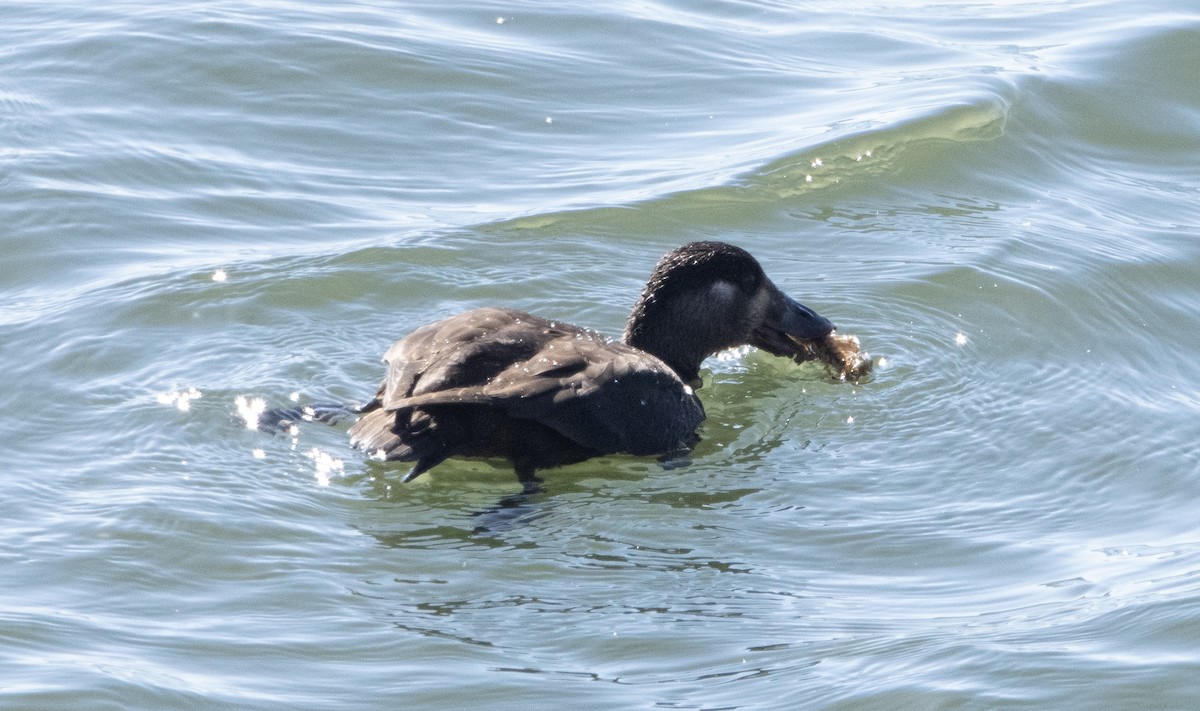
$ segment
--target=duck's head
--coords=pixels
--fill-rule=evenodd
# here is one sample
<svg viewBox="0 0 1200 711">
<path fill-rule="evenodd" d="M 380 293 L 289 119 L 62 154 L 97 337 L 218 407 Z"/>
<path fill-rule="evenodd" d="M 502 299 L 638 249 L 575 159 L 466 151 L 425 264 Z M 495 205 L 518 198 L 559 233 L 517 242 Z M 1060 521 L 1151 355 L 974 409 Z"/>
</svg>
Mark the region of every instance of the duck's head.
<svg viewBox="0 0 1200 711">
<path fill-rule="evenodd" d="M 825 338 L 835 329 L 832 323 L 782 292 L 766 275 L 757 260 L 744 250 L 726 243 L 706 241 L 687 244 L 668 253 L 658 262 L 631 314 L 624 335 L 627 344 L 657 356 L 674 369 L 684 381 L 698 386 L 700 364 L 708 356 L 730 347 L 752 345 L 778 356 L 793 357 L 800 355 L 802 347 L 797 341 L 813 341 Z"/>
</svg>

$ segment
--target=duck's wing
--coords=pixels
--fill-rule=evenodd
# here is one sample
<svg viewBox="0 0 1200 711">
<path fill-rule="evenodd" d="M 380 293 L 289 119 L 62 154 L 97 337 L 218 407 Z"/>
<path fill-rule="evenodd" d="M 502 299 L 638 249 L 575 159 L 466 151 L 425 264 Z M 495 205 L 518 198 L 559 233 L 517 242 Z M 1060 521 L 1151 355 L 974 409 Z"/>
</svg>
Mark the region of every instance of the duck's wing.
<svg viewBox="0 0 1200 711">
<path fill-rule="evenodd" d="M 512 309 L 478 308 L 418 328 L 394 344 L 383 357 L 388 369 L 372 405 L 394 411 L 400 402 L 412 396 L 487 383 L 506 369 L 533 356 L 547 339 L 562 334 L 561 328 L 543 319 Z"/>
<path fill-rule="evenodd" d="M 563 337 L 593 337 L 585 331 L 571 325 L 561 325 L 513 309 L 479 308 L 419 327 L 393 345 L 384 356 L 387 371 L 373 399 L 359 409 L 360 418 L 348 431 L 354 446 L 395 459 L 407 460 L 420 456 L 412 445 L 431 439 L 428 435 L 435 427 L 427 414 L 413 413 L 420 401 L 426 404 L 457 404 L 481 396 L 480 388 L 492 382 L 502 373 L 528 361 L 548 342 Z"/>
<path fill-rule="evenodd" d="M 705 415 L 698 399 L 669 367 L 651 355 L 583 332 L 563 335 L 548 341 L 528 359 L 513 363 L 486 383 L 413 394 L 387 400 L 387 410 L 409 410 L 434 405 L 483 405 L 503 410 L 511 417 L 534 421 L 551 428 L 580 445 L 600 452 L 645 455 L 665 454 L 690 447 L 695 441 L 695 431 Z"/>
</svg>

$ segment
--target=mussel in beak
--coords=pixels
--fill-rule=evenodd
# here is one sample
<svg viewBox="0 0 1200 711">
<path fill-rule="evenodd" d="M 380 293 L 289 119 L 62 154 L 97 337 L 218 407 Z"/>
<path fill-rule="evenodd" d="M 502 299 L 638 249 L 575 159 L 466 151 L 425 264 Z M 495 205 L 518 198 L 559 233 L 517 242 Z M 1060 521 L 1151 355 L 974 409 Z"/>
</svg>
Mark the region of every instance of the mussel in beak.
<svg viewBox="0 0 1200 711">
<path fill-rule="evenodd" d="M 861 350 L 859 340 L 852 335 L 842 336 L 837 334 L 834 325 L 827 319 L 787 295 L 773 285 L 769 285 L 772 295 L 762 323 L 754 331 L 751 341 L 753 345 L 774 355 L 793 359 L 797 362 L 818 361 L 826 365 L 834 377 L 843 380 L 857 380 L 868 373 L 872 366 L 869 355 Z"/>
<path fill-rule="evenodd" d="M 835 378 L 842 380 L 857 380 L 869 373 L 872 367 L 872 362 L 869 354 L 861 350 L 859 339 L 852 335 L 840 335 L 835 332 L 831 332 L 819 339 L 803 339 L 792 336 L 788 337 L 795 348 L 794 360 L 799 363 L 810 361 L 819 361 L 827 367 Z"/>
</svg>

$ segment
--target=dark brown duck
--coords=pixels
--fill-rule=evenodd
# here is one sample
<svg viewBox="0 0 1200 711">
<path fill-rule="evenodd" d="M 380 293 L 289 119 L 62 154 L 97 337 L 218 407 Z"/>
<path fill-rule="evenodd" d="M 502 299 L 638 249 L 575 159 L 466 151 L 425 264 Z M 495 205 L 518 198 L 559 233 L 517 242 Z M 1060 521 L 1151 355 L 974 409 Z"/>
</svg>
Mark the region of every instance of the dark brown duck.
<svg viewBox="0 0 1200 711">
<path fill-rule="evenodd" d="M 700 386 L 699 368 L 706 356 L 745 343 L 782 357 L 816 359 L 813 343 L 833 342 L 833 324 L 777 289 L 748 251 L 721 242 L 697 242 L 675 249 L 659 260 L 629 318 L 621 343 L 582 328 L 551 321 L 512 309 L 478 308 L 419 328 L 393 345 L 386 354 L 387 373 L 375 397 L 358 411 L 361 416 L 349 431 L 352 444 L 379 459 L 415 463 L 403 480 L 408 482 L 450 457 L 498 457 L 510 460 L 520 481 L 529 489 L 539 481 L 534 472 L 607 454 L 670 455 L 688 451 L 698 440 L 696 430 L 705 413 L 694 390 Z"/>
</svg>

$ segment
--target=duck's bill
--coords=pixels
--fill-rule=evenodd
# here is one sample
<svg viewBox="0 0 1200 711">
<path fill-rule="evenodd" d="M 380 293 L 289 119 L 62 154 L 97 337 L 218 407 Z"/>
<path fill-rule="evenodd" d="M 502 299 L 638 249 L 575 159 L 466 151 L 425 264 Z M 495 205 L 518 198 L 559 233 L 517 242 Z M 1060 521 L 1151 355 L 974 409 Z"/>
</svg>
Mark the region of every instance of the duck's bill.
<svg viewBox="0 0 1200 711">
<path fill-rule="evenodd" d="M 797 341 L 814 341 L 823 339 L 833 332 L 835 327 L 830 321 L 776 289 L 774 296 L 763 321 L 755 330 L 751 338 L 751 344 L 761 349 L 781 357 L 794 357 L 799 355 Z"/>
<path fill-rule="evenodd" d="M 798 362 L 819 361 L 825 364 L 836 378 L 857 380 L 871 370 L 870 356 L 861 350 L 858 339 L 853 336 L 839 336 L 830 321 L 781 292 L 777 293 L 767 317 L 753 335 L 752 345 L 778 356 L 792 358 Z"/>
</svg>

